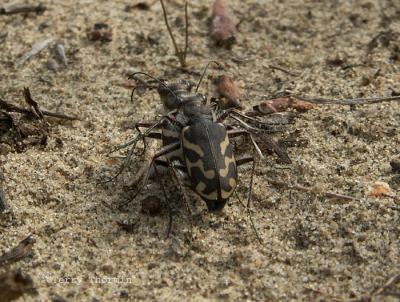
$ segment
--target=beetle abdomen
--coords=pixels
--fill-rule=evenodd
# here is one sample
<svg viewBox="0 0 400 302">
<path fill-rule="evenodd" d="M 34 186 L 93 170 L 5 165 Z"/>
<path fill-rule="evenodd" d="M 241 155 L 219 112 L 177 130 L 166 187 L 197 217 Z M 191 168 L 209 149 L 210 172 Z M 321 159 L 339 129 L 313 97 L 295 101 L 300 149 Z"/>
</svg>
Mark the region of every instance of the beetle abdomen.
<svg viewBox="0 0 400 302">
<path fill-rule="evenodd" d="M 184 128 L 181 135 L 181 145 L 186 166 L 193 188 L 207 203 L 210 210 L 215 210 L 222 209 L 226 202 L 235 190 L 237 177 L 236 164 L 233 152 L 233 148 L 229 141 L 227 133 L 224 126 L 202 118 L 195 123 Z"/>
</svg>

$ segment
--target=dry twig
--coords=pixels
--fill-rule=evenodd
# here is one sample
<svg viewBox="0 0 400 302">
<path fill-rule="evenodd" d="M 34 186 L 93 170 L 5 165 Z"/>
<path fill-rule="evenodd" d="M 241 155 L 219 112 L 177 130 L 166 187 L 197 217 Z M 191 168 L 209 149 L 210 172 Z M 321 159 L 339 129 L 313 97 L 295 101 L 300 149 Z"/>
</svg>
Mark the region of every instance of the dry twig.
<svg viewBox="0 0 400 302">
<path fill-rule="evenodd" d="M 188 14 L 188 4 L 186 0 L 185 3 L 185 46 L 183 52 L 180 48 L 177 43 L 175 39 L 168 21 L 167 13 L 163 0 L 159 0 L 162 6 L 163 14 L 165 23 L 171 39 L 175 50 L 175 53 L 180 63 L 181 67 L 182 68 L 186 69 L 187 65 L 186 60 L 188 45 L 188 38 L 189 34 L 188 29 L 189 25 Z"/>
<path fill-rule="evenodd" d="M 7 112 L 16 112 L 28 115 L 33 115 L 39 118 L 44 116 L 48 116 L 70 120 L 78 120 L 78 118 L 74 116 L 70 116 L 62 114 L 39 109 L 37 102 L 35 102 L 32 98 L 28 88 L 24 88 L 24 93 L 25 99 L 29 105 L 33 107 L 34 111 L 28 110 L 30 109 L 21 108 L 12 104 L 11 104 L 0 98 L 0 109 L 2 109 L 6 111 Z"/>
<path fill-rule="evenodd" d="M 356 201 L 359 199 L 349 196 L 332 192 L 323 192 L 318 189 L 319 188 L 311 187 L 306 187 L 296 184 L 289 184 L 289 183 L 271 179 L 268 179 L 268 182 L 274 185 L 287 188 L 288 189 L 292 189 L 305 192 L 309 192 L 315 194 L 321 194 L 326 197 L 329 198 L 336 199 L 340 199 L 350 201 Z"/>
</svg>

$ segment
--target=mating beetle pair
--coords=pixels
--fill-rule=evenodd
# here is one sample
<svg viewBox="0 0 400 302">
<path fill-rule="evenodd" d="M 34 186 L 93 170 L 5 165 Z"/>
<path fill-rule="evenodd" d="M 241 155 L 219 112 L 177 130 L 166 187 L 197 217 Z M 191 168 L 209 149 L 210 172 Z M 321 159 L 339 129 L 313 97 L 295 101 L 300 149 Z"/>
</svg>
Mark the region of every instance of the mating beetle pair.
<svg viewBox="0 0 400 302">
<path fill-rule="evenodd" d="M 238 161 L 234 158 L 234 149 L 228 138 L 248 133 L 244 130 L 228 129 L 222 123 L 218 122 L 213 110 L 206 105 L 207 97 L 200 93 L 191 93 L 192 84 L 186 80 L 178 83 L 167 84 L 162 81 L 155 79 L 159 84 L 157 88 L 165 109 L 170 111 L 159 123 L 137 123 L 136 128 L 147 127 L 148 131 L 140 135 L 142 139 L 146 137 L 159 139 L 163 140 L 163 148 L 152 157 L 152 164 L 157 172 L 157 166 L 165 166 L 179 169 L 187 173 L 191 187 L 206 203 L 209 211 L 217 211 L 223 209 L 227 201 L 231 197 L 237 186 L 237 165 L 253 161 L 253 157 L 247 157 Z M 181 165 L 172 165 L 173 160 L 178 160 Z M 134 79 L 136 75 L 145 73 L 136 73 L 130 76 Z M 162 132 L 154 132 L 157 127 Z"/>
</svg>

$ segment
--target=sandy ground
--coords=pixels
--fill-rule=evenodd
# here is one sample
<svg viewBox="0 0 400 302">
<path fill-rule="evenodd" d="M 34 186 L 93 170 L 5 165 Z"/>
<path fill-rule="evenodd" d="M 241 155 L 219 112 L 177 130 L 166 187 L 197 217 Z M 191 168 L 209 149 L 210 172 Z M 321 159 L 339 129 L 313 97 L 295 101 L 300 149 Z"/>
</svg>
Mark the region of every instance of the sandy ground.
<svg viewBox="0 0 400 302">
<path fill-rule="evenodd" d="M 22 88 L 28 85 L 42 108 L 79 116 L 80 120 L 71 122 L 47 119 L 51 127 L 47 146 L 31 146 L 18 153 L 13 145 L 0 144 L 0 164 L 4 176 L 3 187 L 14 216 L 2 214 L 0 222 L 0 252 L 6 252 L 34 230 L 37 234 L 32 256 L 2 268 L 1 272 L 19 268 L 31 275 L 39 295 L 25 295 L 18 301 L 48 301 L 62 298 L 69 301 L 157 300 L 161 301 L 188 300 L 321 301 L 330 297 L 354 298 L 373 291 L 400 271 L 399 206 L 395 199 L 368 197 L 368 188 L 378 181 L 391 183 L 391 196 L 399 197 L 399 185 L 393 182 L 389 161 L 399 155 L 400 105 L 396 102 L 354 107 L 331 105 L 316 108 L 302 115 L 287 130 L 287 134 L 296 130 L 307 145 L 288 149 L 294 164 L 284 167 L 273 155 L 259 162 L 255 177 L 252 218 L 265 245 L 258 244 L 241 204 L 234 198 L 219 216 L 207 213 L 204 203 L 192 194 L 190 203 L 193 213 L 193 242 L 190 244 L 190 222 L 182 202 L 172 186 L 168 186 L 175 213 L 170 238 L 165 239 L 168 217 L 166 211 L 153 217 L 140 212 L 140 201 L 148 193 L 162 194 L 155 184 L 122 211 L 115 207 L 132 196 L 129 185 L 144 162 L 139 156 L 115 183 L 98 184 L 117 171 L 123 160 L 107 157 L 108 151 L 135 135 L 126 125 L 138 121 L 153 119 L 158 103 L 156 92 L 149 92 L 130 103 L 130 90 L 120 86 L 129 72 L 141 70 L 156 76 L 199 79 L 171 67 L 178 65 L 162 19 L 161 5 L 157 2 L 147 11 L 126 8 L 133 1 L 43 1 L 48 9 L 41 15 L 0 16 L 0 31 L 9 33 L 0 43 L 0 97 L 23 106 Z M 260 101 L 263 95 L 272 95 L 286 88 L 303 95 L 339 98 L 367 96 L 387 96 L 400 94 L 400 3 L 392 1 L 240 1 L 229 1 L 237 21 L 241 21 L 236 44 L 231 51 L 215 48 L 208 35 L 211 1 L 197 1 L 189 5 L 191 27 L 188 60 L 193 70 L 200 70 L 208 60 L 215 59 L 223 63 L 225 70 L 244 87 L 243 104 L 248 108 Z M 15 63 L 35 43 L 49 37 L 60 41 L 65 45 L 69 66 L 56 72 L 47 69 L 45 62 L 54 55 L 49 47 L 18 68 Z M 356 197 L 351 201 L 336 201 L 319 195 L 271 186 L 270 178 Z M 113 38 L 111 43 L 89 42 L 85 33 L 97 22 L 105 22 L 112 28 Z M 183 16 L 182 1 L 171 1 L 168 6 L 172 23 L 181 23 Z M 241 168 L 239 195 L 243 200 L 247 194 L 250 167 Z M 124 230 L 115 223 L 121 219 L 135 223 L 130 233 Z M 301 74 L 296 77 L 267 66 L 276 65 Z M 208 78 L 202 87 L 203 91 L 213 91 L 212 81 Z M 368 43 L 381 32 L 375 45 Z M 385 297 L 386 301 L 400 301 L 394 297 Z M 216 76 L 219 72 L 213 69 L 209 75 Z"/>
</svg>

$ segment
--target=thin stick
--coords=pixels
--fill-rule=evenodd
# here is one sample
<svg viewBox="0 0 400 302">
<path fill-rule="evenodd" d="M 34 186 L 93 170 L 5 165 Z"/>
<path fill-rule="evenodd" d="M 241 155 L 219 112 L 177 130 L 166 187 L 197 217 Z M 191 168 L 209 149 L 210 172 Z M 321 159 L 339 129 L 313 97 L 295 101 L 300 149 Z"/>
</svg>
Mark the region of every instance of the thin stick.
<svg viewBox="0 0 400 302">
<path fill-rule="evenodd" d="M 193 221 L 192 219 L 193 215 L 189 205 L 188 199 L 185 189 L 184 189 L 180 179 L 174 166 L 168 158 L 168 163 L 170 168 L 172 169 L 174 176 L 177 181 L 180 190 L 181 190 L 183 197 L 184 203 L 188 213 L 190 222 L 190 235 L 193 242 Z"/>
<path fill-rule="evenodd" d="M 186 65 L 187 50 L 188 48 L 189 30 L 189 26 L 188 11 L 188 4 L 186 0 L 185 3 L 185 47 L 183 55 L 183 59 Z"/>
<path fill-rule="evenodd" d="M 297 73 L 295 73 L 281 67 L 273 65 L 268 65 L 270 69 L 271 68 L 272 69 L 281 71 L 288 74 L 292 76 L 299 76 L 299 74 Z"/>
<path fill-rule="evenodd" d="M 154 170 L 157 177 L 157 179 L 159 179 L 160 180 L 163 193 L 165 200 L 165 204 L 167 205 L 168 211 L 168 215 L 169 219 L 166 237 L 168 238 L 170 234 L 172 227 L 173 218 L 172 215 L 172 211 L 171 206 L 169 202 L 164 183 L 157 169 L 157 165 L 154 161 Z"/>
<path fill-rule="evenodd" d="M 16 112 L 29 115 L 36 115 L 30 110 L 13 105 L 0 98 L 0 108 L 8 112 Z M 43 115 L 59 118 L 70 120 L 79 120 L 79 118 L 74 116 L 70 116 L 58 113 L 48 111 L 44 110 L 40 110 Z"/>
<path fill-rule="evenodd" d="M 268 179 L 268 182 L 274 185 L 280 186 L 289 189 L 294 189 L 300 191 L 306 192 L 310 192 L 316 194 L 320 193 L 324 195 L 325 197 L 337 199 L 342 199 L 350 201 L 359 201 L 359 199 L 350 196 L 339 194 L 332 192 L 316 192 L 315 188 L 311 187 L 306 187 L 296 184 L 292 185 L 285 182 L 277 181 L 279 180 Z"/>
<path fill-rule="evenodd" d="M 181 67 L 186 67 L 186 63 L 181 50 L 178 46 L 176 42 L 170 26 L 168 21 L 166 9 L 163 1 L 164 0 L 160 0 L 162 7 L 164 19 L 166 26 L 172 41 L 175 49 L 176 55 L 180 61 Z"/>
<path fill-rule="evenodd" d="M 295 95 L 291 96 L 294 97 L 303 101 L 304 101 L 317 104 L 329 104 L 350 105 L 358 105 L 371 104 L 385 102 L 396 101 L 400 101 L 400 96 L 384 97 L 361 98 L 349 99 L 334 99 L 318 98 L 304 97 L 302 96 Z"/>
</svg>

